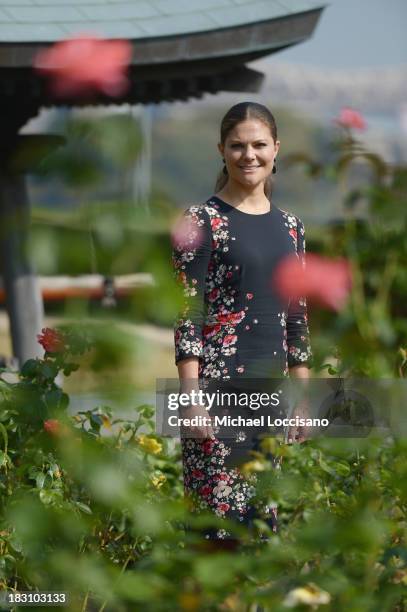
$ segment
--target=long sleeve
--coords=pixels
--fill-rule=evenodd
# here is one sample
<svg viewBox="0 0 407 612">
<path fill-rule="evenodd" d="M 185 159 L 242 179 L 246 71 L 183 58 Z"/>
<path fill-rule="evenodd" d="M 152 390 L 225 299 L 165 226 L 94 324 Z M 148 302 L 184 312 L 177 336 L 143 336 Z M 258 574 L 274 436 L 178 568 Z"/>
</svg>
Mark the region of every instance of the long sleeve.
<svg viewBox="0 0 407 612">
<path fill-rule="evenodd" d="M 299 365 L 304 365 L 311 369 L 312 365 L 312 354 L 309 334 L 307 312 L 307 306 L 305 296 L 300 298 L 291 300 L 288 308 L 287 325 L 288 368 Z M 297 252 L 303 266 L 305 267 L 305 233 L 304 226 L 301 220 L 297 216 Z"/>
<path fill-rule="evenodd" d="M 186 209 L 173 237 L 173 246 L 172 257 L 174 274 L 183 291 L 183 303 L 174 325 L 175 363 L 192 356 L 201 356 L 203 348 L 202 333 L 205 314 L 205 282 L 211 255 L 212 243 L 212 233 L 209 215 L 203 206 L 193 205 Z"/>
</svg>

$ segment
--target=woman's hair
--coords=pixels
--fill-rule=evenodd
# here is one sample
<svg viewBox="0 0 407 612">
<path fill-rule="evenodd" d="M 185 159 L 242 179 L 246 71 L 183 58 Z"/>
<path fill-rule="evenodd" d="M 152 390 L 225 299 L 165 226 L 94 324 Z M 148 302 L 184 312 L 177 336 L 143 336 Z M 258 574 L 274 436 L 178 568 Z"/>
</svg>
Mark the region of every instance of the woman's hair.
<svg viewBox="0 0 407 612">
<path fill-rule="evenodd" d="M 277 129 L 274 117 L 267 107 L 259 103 L 247 101 L 239 103 L 231 107 L 223 117 L 220 128 L 220 142 L 224 145 L 228 134 L 236 125 L 243 121 L 250 119 L 255 119 L 261 121 L 269 127 L 274 143 L 277 139 Z M 221 170 L 217 177 L 215 187 L 215 193 L 221 190 L 228 180 L 228 175 Z M 272 175 L 270 174 L 267 178 L 264 184 L 264 191 L 267 198 L 271 196 L 273 185 Z"/>
</svg>

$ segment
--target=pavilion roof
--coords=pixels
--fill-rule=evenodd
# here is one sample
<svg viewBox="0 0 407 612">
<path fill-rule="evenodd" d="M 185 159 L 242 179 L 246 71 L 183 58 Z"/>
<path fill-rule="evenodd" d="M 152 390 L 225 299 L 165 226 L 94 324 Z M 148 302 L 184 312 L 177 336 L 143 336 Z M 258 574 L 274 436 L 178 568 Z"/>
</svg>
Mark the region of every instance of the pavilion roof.
<svg viewBox="0 0 407 612">
<path fill-rule="evenodd" d="M 311 36 L 325 4 L 315 0 L 60 0 L 0 0 L 0 95 L 7 106 L 13 108 L 16 99 L 27 107 L 26 114 L 32 112 L 29 108 L 52 104 L 32 68 L 33 59 L 39 48 L 79 33 L 94 33 L 108 39 L 125 38 L 133 43 L 132 70 L 132 88 L 121 102 L 138 103 L 154 103 L 200 97 L 206 92 L 215 93 L 219 91 L 258 91 L 264 77 L 262 73 L 246 67 L 246 63 L 306 40 Z M 110 102 L 105 99 L 100 99 L 102 105 Z"/>
<path fill-rule="evenodd" d="M 0 0 L 0 45 L 15 43 L 25 44 L 55 42 L 82 31 L 95 32 L 106 38 L 125 38 L 136 41 L 140 40 L 190 36 L 199 33 L 210 33 L 220 30 L 224 31 L 251 24 L 258 24 L 272 20 L 276 20 L 324 8 L 324 3 L 313 0 L 136 0 L 129 1 L 117 0 Z M 291 37 L 295 37 L 295 32 L 291 32 Z M 225 45 L 230 46 L 230 39 Z M 253 46 L 257 45 L 254 39 Z"/>
</svg>

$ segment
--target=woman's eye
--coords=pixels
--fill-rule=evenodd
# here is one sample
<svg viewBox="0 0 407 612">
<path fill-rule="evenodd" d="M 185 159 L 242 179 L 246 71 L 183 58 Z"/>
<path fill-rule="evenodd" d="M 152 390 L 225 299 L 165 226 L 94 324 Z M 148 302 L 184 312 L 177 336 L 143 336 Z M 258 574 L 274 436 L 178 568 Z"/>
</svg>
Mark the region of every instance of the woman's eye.
<svg viewBox="0 0 407 612">
<path fill-rule="evenodd" d="M 234 148 L 241 147 L 242 145 L 237 143 L 232 145 L 231 144 L 232 148 Z M 265 143 L 259 143 L 256 145 L 254 146 L 258 146 L 263 147 L 268 145 Z"/>
</svg>

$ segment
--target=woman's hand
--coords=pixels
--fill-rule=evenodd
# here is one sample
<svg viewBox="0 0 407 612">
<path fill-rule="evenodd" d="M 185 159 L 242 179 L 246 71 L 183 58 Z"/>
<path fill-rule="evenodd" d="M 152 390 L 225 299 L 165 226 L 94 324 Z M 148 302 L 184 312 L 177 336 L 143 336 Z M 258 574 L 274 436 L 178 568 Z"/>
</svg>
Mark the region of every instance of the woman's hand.
<svg viewBox="0 0 407 612">
<path fill-rule="evenodd" d="M 187 408 L 183 409 L 180 413 L 181 418 L 186 419 L 191 419 L 196 418 L 198 422 L 198 425 L 181 425 L 181 437 L 209 439 L 213 440 L 216 438 L 212 428 L 211 419 L 209 412 L 203 404 L 193 404 Z"/>
<path fill-rule="evenodd" d="M 310 428 L 305 425 L 295 425 L 289 427 L 288 431 L 287 440 L 288 444 L 297 443 L 301 443 L 307 440 L 310 436 Z M 310 413 L 309 408 L 308 400 L 304 399 L 298 401 L 290 418 L 294 418 L 305 419 L 309 418 Z"/>
</svg>

